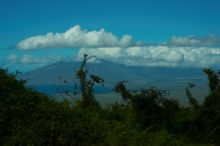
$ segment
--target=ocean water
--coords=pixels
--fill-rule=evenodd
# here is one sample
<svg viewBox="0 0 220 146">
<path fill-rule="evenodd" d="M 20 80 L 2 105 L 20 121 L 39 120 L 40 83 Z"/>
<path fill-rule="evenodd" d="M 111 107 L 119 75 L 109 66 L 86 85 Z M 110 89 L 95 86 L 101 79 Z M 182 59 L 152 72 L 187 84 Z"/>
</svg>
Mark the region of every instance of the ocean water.
<svg viewBox="0 0 220 146">
<path fill-rule="evenodd" d="M 65 96 L 65 94 L 64 90 L 69 90 L 70 95 L 72 94 L 73 96 L 73 85 L 64 85 L 60 86 L 52 85 L 40 85 L 36 86 L 29 86 L 27 87 L 32 88 L 37 91 L 45 94 L 50 96 L 51 97 L 56 99 L 61 100 L 65 98 L 70 98 L 67 96 Z M 116 102 L 123 102 L 121 96 L 118 94 L 114 92 L 112 87 L 100 86 L 95 86 L 94 89 L 95 98 L 99 101 L 102 105 L 109 104 Z M 188 100 L 186 95 L 185 94 L 185 90 L 183 86 L 180 90 L 173 90 L 172 88 L 168 88 L 168 90 L 170 90 L 168 95 L 165 96 L 168 98 L 172 98 L 180 102 L 181 104 L 186 105 L 188 104 Z M 200 104 L 204 99 L 207 94 L 208 96 L 208 88 L 204 86 L 205 87 L 195 87 L 192 91 L 193 96 L 197 99 Z M 77 91 L 79 95 L 80 93 L 80 89 Z"/>
<path fill-rule="evenodd" d="M 74 89 L 73 85 L 61 85 L 63 86 L 55 85 L 42 85 L 30 86 L 30 85 L 27 87 L 32 88 L 37 91 L 51 96 L 58 94 L 64 94 L 65 89 L 66 90 L 69 90 L 70 93 L 73 93 Z M 103 86 L 95 86 L 94 89 L 94 93 L 100 94 L 105 93 L 112 92 L 113 90 L 112 88 Z M 80 89 L 78 89 L 77 92 L 80 93 Z"/>
</svg>

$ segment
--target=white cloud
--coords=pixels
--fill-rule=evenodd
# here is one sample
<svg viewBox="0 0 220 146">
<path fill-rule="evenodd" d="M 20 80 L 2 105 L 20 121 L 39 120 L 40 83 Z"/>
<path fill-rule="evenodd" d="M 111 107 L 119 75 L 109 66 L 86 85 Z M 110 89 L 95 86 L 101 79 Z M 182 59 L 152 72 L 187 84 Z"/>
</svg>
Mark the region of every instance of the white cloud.
<svg viewBox="0 0 220 146">
<path fill-rule="evenodd" d="M 22 56 L 18 56 L 14 54 L 10 54 L 6 59 L 6 62 L 9 64 L 27 64 L 25 65 L 32 64 L 46 64 L 55 62 L 60 61 L 63 59 L 64 59 L 64 58 L 58 55 L 52 55 L 45 57 L 43 57 L 33 56 L 29 54 L 25 54 Z"/>
<path fill-rule="evenodd" d="M 34 62 L 34 60 L 32 56 L 28 54 L 26 54 L 21 58 L 20 62 L 21 60 L 21 63 L 25 64 L 29 64 Z"/>
<path fill-rule="evenodd" d="M 17 60 L 17 55 L 13 54 L 10 54 L 6 59 L 7 62 L 11 63 L 15 63 Z"/>
<path fill-rule="evenodd" d="M 101 59 L 108 60 L 114 62 L 118 62 L 126 65 L 145 66 L 155 66 L 178 67 L 209 67 L 218 65 L 220 62 L 220 48 L 200 47 L 175 47 L 163 46 L 158 45 L 158 46 L 135 47 L 122 48 L 118 47 L 94 48 L 84 48 L 79 51 L 78 55 L 78 59 L 82 58 L 83 54 L 88 54 L 94 56 Z"/>
<path fill-rule="evenodd" d="M 17 44 L 17 48 L 25 50 L 33 49 L 46 48 L 80 48 L 87 47 L 85 48 L 96 47 L 119 47 L 129 46 L 132 42 L 132 37 L 128 35 L 124 35 L 121 39 L 119 39 L 114 35 L 110 32 L 107 32 L 103 29 L 102 29 L 98 31 L 92 31 L 82 30 L 79 25 L 76 25 L 65 32 L 63 33 L 48 33 L 45 35 L 32 36 L 21 41 Z"/>
<path fill-rule="evenodd" d="M 168 44 L 172 46 L 211 46 L 220 45 L 220 39 L 212 35 L 210 35 L 206 37 L 197 37 L 190 35 L 192 36 L 180 37 L 175 36 L 171 37 L 171 38 Z"/>
<path fill-rule="evenodd" d="M 103 29 L 98 31 L 94 30 L 92 31 L 82 30 L 78 24 L 63 33 L 48 33 L 45 35 L 32 36 L 21 41 L 17 44 L 17 48 L 25 50 L 44 48 L 79 48 L 78 57 L 79 60 L 85 53 L 98 58 L 120 63 L 127 65 L 145 66 L 149 66 L 186 67 L 203 67 L 220 66 L 220 39 L 212 35 L 205 37 L 199 37 L 191 36 L 181 37 L 173 36 L 168 43 L 159 44 L 155 45 L 147 45 L 145 43 L 138 41 L 136 42 L 132 41 L 132 36 L 128 35 L 124 35 L 120 39 L 110 32 L 107 32 Z M 14 55 L 13 54 L 7 58 L 7 62 L 18 62 L 26 64 L 35 63 L 47 63 L 59 61 L 63 58 L 59 56 L 53 56 L 37 58 L 29 55 L 24 55 L 21 59 Z M 98 61 L 93 59 L 93 63 Z"/>
<path fill-rule="evenodd" d="M 192 36 L 186 37 L 179 37 L 173 36 L 170 41 L 171 44 L 174 45 L 187 46 L 191 46 L 198 45 L 202 42 L 200 40 Z"/>
</svg>

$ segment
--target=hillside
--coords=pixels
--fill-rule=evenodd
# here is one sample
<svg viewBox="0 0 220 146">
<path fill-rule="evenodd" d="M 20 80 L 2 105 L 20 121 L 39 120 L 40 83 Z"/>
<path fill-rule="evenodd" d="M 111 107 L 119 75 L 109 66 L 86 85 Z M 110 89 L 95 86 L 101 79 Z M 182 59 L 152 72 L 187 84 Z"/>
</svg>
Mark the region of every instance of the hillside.
<svg viewBox="0 0 220 146">
<path fill-rule="evenodd" d="M 201 101 L 207 93 L 207 79 L 203 73 L 201 68 L 176 68 L 154 67 L 147 67 L 127 66 L 102 60 L 98 63 L 88 63 L 87 67 L 90 74 L 96 74 L 102 77 L 105 81 L 104 88 L 98 90 L 103 90 L 103 92 L 111 92 L 112 89 L 118 81 L 124 80 L 128 81 L 127 85 L 129 89 L 135 90 L 152 86 L 155 86 L 161 89 L 166 90 L 170 90 L 171 96 L 176 97 L 185 98 L 185 87 L 188 82 L 193 82 L 196 86 L 193 91 L 194 95 Z M 69 81 L 70 85 L 73 83 L 73 79 L 75 75 L 75 71 L 79 68 L 80 62 L 73 61 L 67 62 L 62 61 L 60 62 L 54 63 L 35 70 L 31 71 L 19 76 L 19 78 L 27 80 L 27 85 L 37 87 L 40 91 L 52 94 L 56 93 L 54 86 L 59 86 L 57 85 L 63 84 L 63 80 Z"/>
</svg>

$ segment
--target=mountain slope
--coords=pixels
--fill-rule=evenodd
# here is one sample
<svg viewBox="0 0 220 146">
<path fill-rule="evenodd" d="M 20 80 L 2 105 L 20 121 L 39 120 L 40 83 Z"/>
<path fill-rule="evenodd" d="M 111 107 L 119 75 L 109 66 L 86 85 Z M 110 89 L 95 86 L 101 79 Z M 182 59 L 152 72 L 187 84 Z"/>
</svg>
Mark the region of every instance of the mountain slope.
<svg viewBox="0 0 220 146">
<path fill-rule="evenodd" d="M 88 63 L 87 66 L 90 74 L 96 74 L 102 77 L 105 81 L 105 86 L 112 86 L 119 81 L 124 80 L 128 81 L 129 86 L 137 88 L 147 86 L 162 86 L 166 87 L 170 86 L 181 87 L 185 86 L 188 81 L 198 83 L 202 83 L 206 82 L 206 78 L 201 69 L 197 68 L 174 68 L 152 67 L 141 67 L 127 66 L 102 60 L 100 63 Z M 70 61 L 72 62 L 58 62 L 26 73 L 18 78 L 26 79 L 28 85 L 57 85 L 64 80 L 68 80 L 68 81 L 72 82 L 76 71 L 80 67 L 80 62 Z"/>
</svg>

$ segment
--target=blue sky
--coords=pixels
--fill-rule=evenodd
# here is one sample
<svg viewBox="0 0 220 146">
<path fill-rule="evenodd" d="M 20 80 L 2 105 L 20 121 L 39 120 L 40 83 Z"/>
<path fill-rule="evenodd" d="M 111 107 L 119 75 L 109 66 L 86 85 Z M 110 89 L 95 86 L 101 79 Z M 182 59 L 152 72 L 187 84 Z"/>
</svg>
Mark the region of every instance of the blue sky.
<svg viewBox="0 0 220 146">
<path fill-rule="evenodd" d="M 213 63 L 218 59 L 219 40 L 220 32 L 220 0 L 214 0 L 134 0 L 121 1 L 117 0 L 44 0 L 0 0 L 0 59 L 0 63 L 13 68 L 18 68 L 25 71 L 56 61 L 54 58 L 50 61 L 36 62 L 45 57 L 58 58 L 57 60 L 66 59 L 77 55 L 79 51 L 83 52 L 81 49 L 85 47 L 77 46 L 72 47 L 67 45 L 56 47 L 43 48 L 31 49 L 18 49 L 17 44 L 21 41 L 34 36 L 44 35 L 49 32 L 58 33 L 63 33 L 75 26 L 79 25 L 81 29 L 89 32 L 94 30 L 98 31 L 102 28 L 111 33 L 120 40 L 126 34 L 132 36 L 132 46 L 129 45 L 123 48 L 129 49 L 129 47 L 141 47 L 135 44 L 140 41 L 146 44 L 157 44 L 155 47 L 158 48 L 158 44 L 163 44 L 164 42 L 169 43 L 173 36 L 179 37 L 178 39 L 192 42 L 192 40 L 207 41 L 212 35 L 217 40 L 214 45 L 208 46 L 204 43 L 194 46 L 186 43 L 177 47 L 211 48 L 211 52 L 215 51 Z M 22 61 L 9 61 L 10 56 L 15 58 L 24 57 L 31 59 L 35 58 L 34 62 L 23 64 Z M 111 52 L 111 47 L 123 47 L 121 46 L 102 46 L 95 46 L 100 50 L 101 47 L 108 48 Z M 143 51 L 149 51 L 150 48 L 146 49 L 147 45 L 141 45 Z M 167 44 L 168 51 L 177 51 L 181 49 L 170 49 Z M 115 59 L 121 62 L 129 62 L 121 58 Z M 134 65 L 138 65 L 134 58 L 130 58 Z M 154 60 L 155 64 L 165 64 Z M 89 49 L 90 52 L 96 52 L 93 45 L 93 50 Z M 110 60 L 115 60 L 108 56 L 105 57 Z M 210 54 L 209 54 L 206 61 L 210 60 Z M 149 61 L 150 58 L 142 57 Z M 208 65 L 215 66 L 215 64 L 206 64 Z M 178 64 L 171 64 L 172 67 Z M 161 60 L 160 55 L 157 59 Z M 170 65 L 165 63 L 167 67 Z M 189 66 L 193 66 L 192 62 Z M 165 55 L 165 58 L 170 57 Z"/>
</svg>

